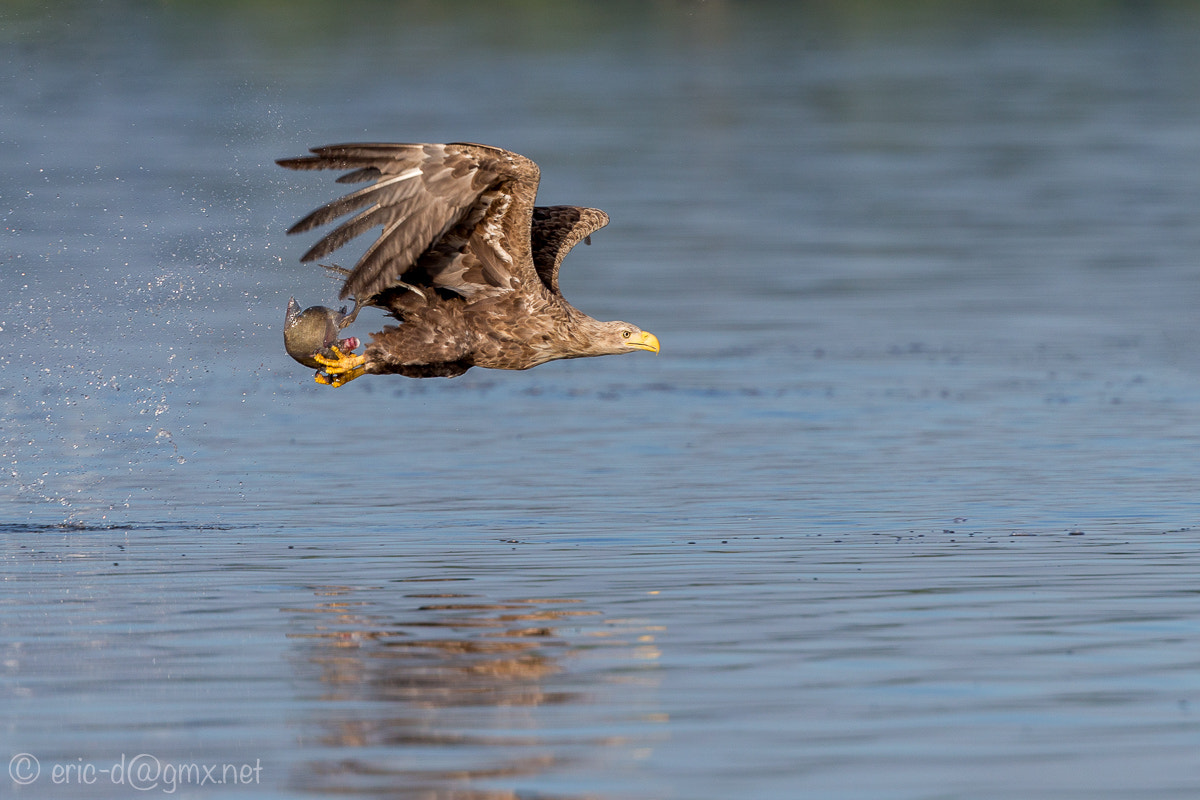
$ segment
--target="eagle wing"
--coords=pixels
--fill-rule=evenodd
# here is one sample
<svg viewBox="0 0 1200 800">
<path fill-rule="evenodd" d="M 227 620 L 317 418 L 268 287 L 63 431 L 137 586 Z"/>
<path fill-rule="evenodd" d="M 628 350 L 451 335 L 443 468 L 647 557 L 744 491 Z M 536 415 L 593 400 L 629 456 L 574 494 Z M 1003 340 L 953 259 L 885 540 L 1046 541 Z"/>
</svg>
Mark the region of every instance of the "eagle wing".
<svg viewBox="0 0 1200 800">
<path fill-rule="evenodd" d="M 534 207 L 532 215 L 531 242 L 533 263 L 541 280 L 554 294 L 559 295 L 558 276 L 560 266 L 567 253 L 582 240 L 590 243 L 590 235 L 609 223 L 609 216 L 599 209 L 570 206 L 552 206 L 548 207 Z"/>
<path fill-rule="evenodd" d="M 362 144 L 329 145 L 311 149 L 313 155 L 279 160 L 278 165 L 295 170 L 348 169 L 338 183 L 371 183 L 313 211 L 290 228 L 288 234 L 307 231 L 357 211 L 318 241 L 300 260 L 307 262 L 323 258 L 373 227 L 383 228 L 347 276 L 339 296 L 369 303 L 371 298 L 397 283 L 446 289 L 467 297 L 497 295 L 539 282 L 531 258 L 530 229 L 539 176 L 538 165 L 523 156 L 497 148 L 465 143 L 439 144 Z"/>
</svg>

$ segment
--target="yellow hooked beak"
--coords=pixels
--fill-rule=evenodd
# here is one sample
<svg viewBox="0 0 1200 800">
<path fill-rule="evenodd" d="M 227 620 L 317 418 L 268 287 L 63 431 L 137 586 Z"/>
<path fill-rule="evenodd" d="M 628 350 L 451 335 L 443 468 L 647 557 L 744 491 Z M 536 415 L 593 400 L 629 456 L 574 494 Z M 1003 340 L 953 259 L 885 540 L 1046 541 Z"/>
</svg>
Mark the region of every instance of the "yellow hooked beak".
<svg viewBox="0 0 1200 800">
<path fill-rule="evenodd" d="M 660 349 L 659 341 L 656 336 L 651 333 L 643 331 L 638 334 L 636 338 L 632 339 L 625 344 L 632 348 L 646 350 L 651 352 L 658 353 Z"/>
</svg>

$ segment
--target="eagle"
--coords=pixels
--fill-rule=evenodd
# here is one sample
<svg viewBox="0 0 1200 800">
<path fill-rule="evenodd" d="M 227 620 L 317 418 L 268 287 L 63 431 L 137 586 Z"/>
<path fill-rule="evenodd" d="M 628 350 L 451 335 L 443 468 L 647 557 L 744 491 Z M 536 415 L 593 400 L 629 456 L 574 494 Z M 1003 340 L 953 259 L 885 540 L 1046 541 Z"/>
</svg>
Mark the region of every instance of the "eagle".
<svg viewBox="0 0 1200 800">
<path fill-rule="evenodd" d="M 367 231 L 381 229 L 352 270 L 328 266 L 342 281 L 339 299 L 353 301 L 352 312 L 316 306 L 301 311 L 294 299 L 289 303 L 284 332 L 286 351 L 300 363 L 316 368 L 316 382 L 337 387 L 366 374 L 398 374 L 414 378 L 459 376 L 472 367 L 524 370 L 553 360 L 660 350 L 656 336 L 622 321 L 601 322 L 572 307 L 559 290 L 558 271 L 567 252 L 610 221 L 602 210 L 572 206 L 534 206 L 541 171 L 531 159 L 496 147 L 467 143 L 352 143 L 311 148 L 311 155 L 277 160 L 278 165 L 293 170 L 346 170 L 336 182 L 368 185 L 325 204 L 294 224 L 288 234 L 307 232 L 351 214 L 302 255 L 301 262 L 319 261 Z M 338 337 L 366 305 L 381 308 L 399 322 L 371 335 L 361 354 L 354 354 L 358 339 Z"/>
</svg>

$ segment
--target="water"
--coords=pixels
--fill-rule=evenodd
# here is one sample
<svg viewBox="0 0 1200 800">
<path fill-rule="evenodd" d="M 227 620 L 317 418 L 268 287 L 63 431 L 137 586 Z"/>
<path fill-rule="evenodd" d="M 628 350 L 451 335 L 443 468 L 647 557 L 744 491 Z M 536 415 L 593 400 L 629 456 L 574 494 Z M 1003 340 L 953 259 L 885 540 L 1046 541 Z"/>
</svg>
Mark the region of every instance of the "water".
<svg viewBox="0 0 1200 800">
<path fill-rule="evenodd" d="M 22 5 L 0 11 L 4 262 L 0 348 L 4 499 L 0 750 L 12 796 L 527 798 L 1193 798 L 1200 789 L 1195 447 L 1200 439 L 1196 255 L 1200 250 L 1200 14 L 1188 4 L 1078 4 L 1053 12 L 998 12 L 981 3 L 897 10 L 884 3 L 797 10 L 786 4 L 435 6 L 265 3 Z M 542 201 L 600 206 L 614 221 L 566 261 L 563 289 L 581 309 L 656 332 L 663 354 L 552 363 L 524 373 L 473 371 L 453 381 L 368 377 L 334 392 L 283 355 L 280 326 L 288 297 L 330 303 L 336 287 L 297 258 L 309 244 L 282 232 L 337 188 L 322 176 L 285 173 L 272 160 L 343 140 L 483 141 L 527 153 L 543 166 Z M 363 314 L 353 332 L 362 337 L 381 321 Z"/>
</svg>

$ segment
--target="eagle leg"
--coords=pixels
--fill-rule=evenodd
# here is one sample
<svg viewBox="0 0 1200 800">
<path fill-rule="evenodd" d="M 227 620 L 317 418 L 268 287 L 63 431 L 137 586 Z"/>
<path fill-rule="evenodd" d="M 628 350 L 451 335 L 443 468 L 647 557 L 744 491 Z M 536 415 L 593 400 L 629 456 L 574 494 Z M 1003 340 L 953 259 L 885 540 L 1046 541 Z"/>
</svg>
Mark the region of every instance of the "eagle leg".
<svg viewBox="0 0 1200 800">
<path fill-rule="evenodd" d="M 366 359 L 364 355 L 345 354 L 335 344 L 330 347 L 337 358 L 329 358 L 319 353 L 313 355 L 313 359 L 322 365 L 322 369 L 316 373 L 315 378 L 316 382 L 335 387 L 339 387 L 366 373 Z"/>
</svg>

